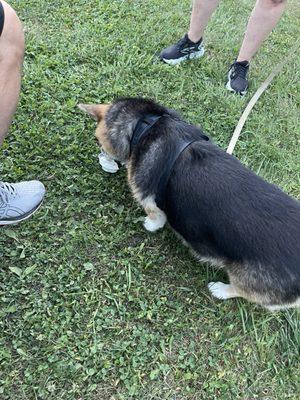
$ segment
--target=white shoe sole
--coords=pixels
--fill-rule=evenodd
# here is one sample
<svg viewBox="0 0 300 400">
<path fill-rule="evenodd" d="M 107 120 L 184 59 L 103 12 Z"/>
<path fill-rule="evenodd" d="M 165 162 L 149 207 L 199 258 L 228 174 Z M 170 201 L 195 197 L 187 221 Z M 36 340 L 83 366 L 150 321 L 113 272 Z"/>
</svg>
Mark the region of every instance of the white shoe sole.
<svg viewBox="0 0 300 400">
<path fill-rule="evenodd" d="M 101 152 L 98 156 L 99 162 L 102 168 L 105 172 L 112 173 L 116 173 L 119 169 L 119 167 L 117 163 L 107 155 L 102 153 Z"/>
<path fill-rule="evenodd" d="M 189 55 L 186 55 L 177 59 L 168 59 L 162 58 L 162 60 L 166 63 L 170 65 L 177 65 L 184 61 L 200 58 L 204 55 L 205 51 L 204 47 L 202 47 L 201 50 L 200 50 Z"/>
<path fill-rule="evenodd" d="M 35 208 L 27 213 L 23 216 L 17 219 L 11 220 L 0 220 L 0 226 L 9 225 L 14 225 L 19 223 L 28 219 L 35 213 L 39 210 L 43 202 L 43 199 Z"/>
</svg>

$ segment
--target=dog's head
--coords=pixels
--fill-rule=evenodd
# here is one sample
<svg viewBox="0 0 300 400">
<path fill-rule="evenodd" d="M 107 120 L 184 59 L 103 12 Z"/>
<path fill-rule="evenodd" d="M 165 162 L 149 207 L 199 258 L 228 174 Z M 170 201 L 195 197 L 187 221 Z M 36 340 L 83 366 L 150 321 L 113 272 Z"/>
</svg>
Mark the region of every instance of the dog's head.
<svg viewBox="0 0 300 400">
<path fill-rule="evenodd" d="M 78 107 L 89 114 L 97 122 L 96 137 L 100 145 L 112 158 L 121 162 L 127 162 L 130 157 L 130 144 L 134 129 L 139 119 L 148 113 L 153 113 L 162 114 L 166 112 L 166 109 L 158 105 L 151 100 L 138 98 L 121 98 L 110 104 L 101 104 L 97 105 L 85 104 L 79 104 Z"/>
<path fill-rule="evenodd" d="M 96 121 L 97 125 L 95 135 L 97 139 L 99 144 L 108 154 L 112 156 L 112 158 L 117 158 L 116 152 L 111 144 L 111 141 L 109 140 L 108 129 L 106 122 L 106 116 L 108 112 L 112 106 L 111 104 L 80 104 L 77 106 L 88 114 Z"/>
</svg>

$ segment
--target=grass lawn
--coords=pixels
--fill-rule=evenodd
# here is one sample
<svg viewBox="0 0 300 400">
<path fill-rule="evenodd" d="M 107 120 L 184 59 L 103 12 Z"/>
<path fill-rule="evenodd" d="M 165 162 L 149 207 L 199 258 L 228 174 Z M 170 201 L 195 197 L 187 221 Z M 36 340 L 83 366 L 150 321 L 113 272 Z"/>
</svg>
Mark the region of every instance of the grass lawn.
<svg viewBox="0 0 300 400">
<path fill-rule="evenodd" d="M 0 399 L 111 400 L 131 399 L 210 400 L 275 400 L 300 399 L 300 312 L 294 311 L 271 314 L 252 304 L 236 299 L 223 302 L 212 299 L 206 287 L 207 281 L 224 279 L 224 273 L 199 264 L 168 228 L 152 236 L 142 228 L 143 212 L 133 200 L 127 187 L 124 170 L 113 176 L 103 172 L 98 165 L 93 122 L 76 108 L 78 102 L 108 102 L 120 95 L 136 95 L 149 96 L 181 112 L 189 121 L 200 124 L 212 139 L 225 149 L 241 113 L 251 96 L 275 65 L 290 49 L 299 35 L 300 6 L 298 0 L 290 0 L 287 13 L 251 65 L 251 88 L 247 97 L 241 98 L 226 92 L 224 86 L 227 69 L 237 53 L 247 19 L 254 2 L 249 0 L 224 0 L 210 23 L 206 37 L 206 54 L 204 58 L 175 68 L 161 64 L 155 56 L 160 50 L 181 37 L 189 23 L 190 1 L 136 0 L 72 0 L 20 0 L 12 1 L 26 28 L 27 43 L 21 101 L 8 137 L 1 151 L 1 179 L 10 181 L 37 178 L 46 183 L 47 195 L 43 208 L 32 219 L 15 227 L 1 228 L 0 243 Z M 295 197 L 300 199 L 300 154 L 299 149 L 300 63 L 299 54 L 289 62 L 255 107 L 246 124 L 235 153 L 242 162 Z"/>
</svg>

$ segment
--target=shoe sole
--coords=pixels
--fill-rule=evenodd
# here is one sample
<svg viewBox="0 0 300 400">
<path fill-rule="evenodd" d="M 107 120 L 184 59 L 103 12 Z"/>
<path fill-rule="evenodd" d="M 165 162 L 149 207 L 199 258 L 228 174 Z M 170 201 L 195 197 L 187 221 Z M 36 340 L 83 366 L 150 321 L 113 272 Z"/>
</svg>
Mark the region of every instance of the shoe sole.
<svg viewBox="0 0 300 400">
<path fill-rule="evenodd" d="M 9 225 L 14 225 L 19 223 L 28 219 L 35 213 L 39 210 L 43 202 L 43 199 L 35 208 L 31 210 L 27 213 L 22 216 L 23 217 L 7 220 L 0 220 L 0 226 Z"/>
<path fill-rule="evenodd" d="M 170 65 L 177 65 L 181 63 L 182 62 L 189 60 L 200 58 L 204 55 L 205 51 L 204 47 L 202 47 L 201 50 L 200 50 L 189 55 L 186 55 L 177 59 L 169 59 L 161 58 L 163 59 L 161 60 Z"/>
<path fill-rule="evenodd" d="M 240 94 L 242 96 L 246 95 L 247 93 L 248 86 L 244 91 L 239 92 L 235 90 L 231 87 L 231 83 L 230 72 L 229 70 L 228 77 L 228 81 L 226 85 L 227 90 L 231 92 L 236 94 Z"/>
</svg>

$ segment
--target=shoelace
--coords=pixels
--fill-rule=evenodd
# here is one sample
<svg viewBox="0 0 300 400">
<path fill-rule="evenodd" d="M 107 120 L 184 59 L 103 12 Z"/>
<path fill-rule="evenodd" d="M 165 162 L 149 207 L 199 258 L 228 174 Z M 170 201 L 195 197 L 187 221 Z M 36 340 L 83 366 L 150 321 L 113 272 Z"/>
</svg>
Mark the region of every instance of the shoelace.
<svg viewBox="0 0 300 400">
<path fill-rule="evenodd" d="M 185 36 L 179 40 L 176 45 L 178 49 L 180 49 L 185 46 L 188 42 L 188 40 L 187 36 Z"/>
<path fill-rule="evenodd" d="M 188 50 L 187 54 L 189 55 L 194 49 L 194 47 L 189 46 L 190 41 L 186 34 L 185 36 L 178 41 L 176 45 L 176 46 L 179 51 L 181 51 L 186 48 Z M 187 48 L 186 46 L 187 44 Z"/>
<path fill-rule="evenodd" d="M 246 65 L 239 63 L 233 63 L 231 66 L 232 69 L 233 67 L 233 71 L 234 77 L 239 77 L 245 79 L 247 74 L 249 65 L 247 63 Z"/>
<path fill-rule="evenodd" d="M 10 199 L 15 197 L 17 193 L 15 187 L 12 185 L 6 182 L 0 182 L 0 199 L 1 199 L 3 203 L 8 203 Z"/>
</svg>

